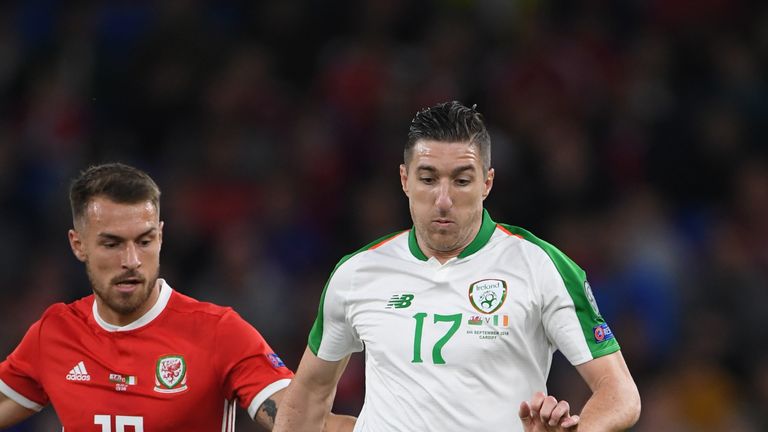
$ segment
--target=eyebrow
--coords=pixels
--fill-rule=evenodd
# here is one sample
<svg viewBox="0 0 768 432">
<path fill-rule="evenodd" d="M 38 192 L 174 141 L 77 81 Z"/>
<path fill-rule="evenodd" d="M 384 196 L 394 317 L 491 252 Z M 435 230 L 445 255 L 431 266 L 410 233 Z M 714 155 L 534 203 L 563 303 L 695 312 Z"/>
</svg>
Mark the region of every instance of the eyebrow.
<svg viewBox="0 0 768 432">
<path fill-rule="evenodd" d="M 98 237 L 110 240 L 117 241 L 122 241 L 126 239 L 122 237 L 114 234 L 106 233 L 100 233 L 99 232 Z M 157 228 L 156 227 L 152 227 L 138 235 L 136 238 L 140 238 L 148 235 L 153 233 L 153 232 L 157 230 Z"/>
<path fill-rule="evenodd" d="M 457 167 L 451 171 L 451 176 L 455 177 L 456 176 L 466 171 L 474 171 L 474 166 L 470 164 L 464 165 Z M 438 174 L 438 170 L 434 166 L 428 165 L 423 165 L 416 167 L 417 171 L 427 171 L 434 174 Z"/>
</svg>

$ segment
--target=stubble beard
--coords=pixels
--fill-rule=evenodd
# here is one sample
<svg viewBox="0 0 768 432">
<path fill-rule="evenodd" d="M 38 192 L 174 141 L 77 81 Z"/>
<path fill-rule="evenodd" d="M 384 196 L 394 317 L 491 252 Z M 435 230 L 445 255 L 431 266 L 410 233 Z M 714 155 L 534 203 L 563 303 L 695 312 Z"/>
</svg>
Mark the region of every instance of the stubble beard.
<svg viewBox="0 0 768 432">
<path fill-rule="evenodd" d="M 466 246 L 462 244 L 464 239 L 462 238 L 463 230 L 458 227 L 454 227 L 454 229 L 436 228 L 432 227 L 430 221 L 417 227 L 417 229 L 423 237 L 421 240 L 426 243 L 423 245 L 435 252 L 442 253 L 451 253 Z"/>
<path fill-rule="evenodd" d="M 159 267 L 153 277 L 146 279 L 138 272 L 125 272 L 107 282 L 106 286 L 102 286 L 93 275 L 87 262 L 86 263 L 86 271 L 94 293 L 107 308 L 121 315 L 129 315 L 135 312 L 146 304 L 159 277 Z M 143 282 L 139 288 L 130 293 L 124 293 L 114 290 L 112 286 L 116 280 L 123 279 L 127 277 L 132 277 L 141 278 Z"/>
<path fill-rule="evenodd" d="M 450 252 L 460 247 L 459 243 L 458 234 L 447 230 L 426 230 L 428 247 L 439 252 Z"/>
<path fill-rule="evenodd" d="M 427 244 L 425 245 L 434 251 L 442 253 L 450 253 L 465 249 L 473 239 L 471 229 L 475 221 L 468 221 L 466 226 L 455 226 L 454 229 L 440 228 L 434 229 L 429 222 L 421 225 L 421 231 L 425 236 L 424 240 Z"/>
</svg>

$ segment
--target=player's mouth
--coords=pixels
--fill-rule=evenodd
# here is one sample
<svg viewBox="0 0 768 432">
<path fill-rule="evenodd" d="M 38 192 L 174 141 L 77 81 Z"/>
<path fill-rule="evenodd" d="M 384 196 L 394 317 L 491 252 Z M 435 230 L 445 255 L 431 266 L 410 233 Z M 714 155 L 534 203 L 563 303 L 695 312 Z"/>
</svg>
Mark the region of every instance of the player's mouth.
<svg viewBox="0 0 768 432">
<path fill-rule="evenodd" d="M 132 292 L 136 289 L 143 284 L 143 278 L 126 278 L 115 281 L 114 285 L 118 291 L 128 293 Z"/>
<path fill-rule="evenodd" d="M 452 220 L 444 218 L 437 218 L 432 221 L 433 224 L 439 228 L 447 228 L 455 223 Z"/>
</svg>

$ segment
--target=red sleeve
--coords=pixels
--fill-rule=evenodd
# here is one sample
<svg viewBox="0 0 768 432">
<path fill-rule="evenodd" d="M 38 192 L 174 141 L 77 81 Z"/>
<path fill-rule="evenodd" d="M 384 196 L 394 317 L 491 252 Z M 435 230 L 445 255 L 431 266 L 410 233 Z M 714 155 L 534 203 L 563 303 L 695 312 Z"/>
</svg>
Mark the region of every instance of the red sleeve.
<svg viewBox="0 0 768 432">
<path fill-rule="evenodd" d="M 274 352 L 257 330 L 244 320 L 235 312 L 230 309 L 222 317 L 218 324 L 216 331 L 216 339 L 215 356 L 216 364 L 221 366 L 224 376 L 224 393 L 230 397 L 237 397 L 240 405 L 249 412 L 250 416 L 253 418 L 261 403 L 277 391 L 286 388 L 293 376 L 293 372 L 284 365 L 282 361 Z"/>
<path fill-rule="evenodd" d="M 39 349 L 40 343 L 41 319 L 31 326 L 18 346 L 0 365 L 0 391 L 19 404 L 29 409 L 39 410 L 49 402 L 48 396 L 45 392 L 40 382 L 40 378 L 37 372 L 41 370 Z"/>
</svg>

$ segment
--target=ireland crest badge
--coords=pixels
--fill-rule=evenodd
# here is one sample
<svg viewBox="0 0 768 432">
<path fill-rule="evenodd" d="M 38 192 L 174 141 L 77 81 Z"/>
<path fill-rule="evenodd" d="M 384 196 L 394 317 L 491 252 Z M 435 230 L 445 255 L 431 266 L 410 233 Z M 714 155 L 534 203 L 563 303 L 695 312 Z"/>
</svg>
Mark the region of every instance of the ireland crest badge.
<svg viewBox="0 0 768 432">
<path fill-rule="evenodd" d="M 161 393 L 177 393 L 187 390 L 187 370 L 186 363 L 183 356 L 179 355 L 166 355 L 160 357 L 156 363 L 155 372 L 155 384 L 154 391 Z"/>
<path fill-rule="evenodd" d="M 498 310 L 505 303 L 507 292 L 507 285 L 504 280 L 496 279 L 484 279 L 470 285 L 468 294 L 471 305 L 479 312 L 486 314 L 490 314 Z"/>
</svg>

